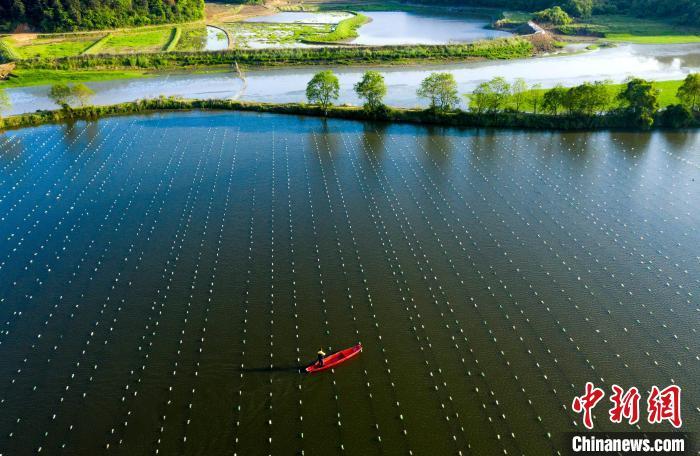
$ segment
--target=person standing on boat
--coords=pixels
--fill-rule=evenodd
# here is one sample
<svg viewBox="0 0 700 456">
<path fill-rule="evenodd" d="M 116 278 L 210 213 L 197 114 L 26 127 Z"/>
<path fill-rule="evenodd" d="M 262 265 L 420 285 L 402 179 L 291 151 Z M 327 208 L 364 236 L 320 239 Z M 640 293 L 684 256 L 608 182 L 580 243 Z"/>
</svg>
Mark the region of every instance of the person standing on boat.
<svg viewBox="0 0 700 456">
<path fill-rule="evenodd" d="M 317 359 L 317 363 L 319 367 L 323 366 L 323 358 L 324 358 L 326 354 L 323 350 L 324 349 L 320 348 L 317 353 L 318 358 Z"/>
</svg>

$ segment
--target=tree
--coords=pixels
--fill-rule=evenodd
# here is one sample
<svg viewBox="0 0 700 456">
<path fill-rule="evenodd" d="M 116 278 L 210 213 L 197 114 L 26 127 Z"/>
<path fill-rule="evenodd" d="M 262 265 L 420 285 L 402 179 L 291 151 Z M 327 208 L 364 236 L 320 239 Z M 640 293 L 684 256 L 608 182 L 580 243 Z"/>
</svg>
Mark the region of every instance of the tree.
<svg viewBox="0 0 700 456">
<path fill-rule="evenodd" d="M 570 114 L 585 115 L 590 116 L 604 112 L 608 110 L 611 104 L 612 97 L 609 90 L 609 82 L 605 81 L 596 81 L 593 83 L 587 82 L 569 89 L 564 100 L 564 105 Z"/>
<path fill-rule="evenodd" d="M 679 104 L 667 106 L 662 112 L 661 119 L 661 125 L 674 128 L 681 128 L 689 126 L 693 120 L 693 114 L 687 106 Z"/>
<path fill-rule="evenodd" d="M 573 22 L 572 18 L 559 6 L 556 6 L 534 13 L 533 18 L 537 21 L 550 24 L 557 25 L 567 25 Z"/>
<path fill-rule="evenodd" d="M 503 77 L 497 77 L 489 81 L 479 84 L 469 97 L 470 101 L 470 107 L 478 113 L 486 112 L 490 113 L 494 113 L 505 109 L 508 100 L 511 94 L 511 86 Z"/>
<path fill-rule="evenodd" d="M 417 91 L 419 97 L 430 99 L 430 109 L 441 112 L 445 112 L 455 108 L 459 103 L 457 84 L 452 74 L 448 73 L 432 73 L 422 81 Z"/>
<path fill-rule="evenodd" d="M 50 31 L 70 31 L 78 29 L 98 29 L 189 21 L 204 18 L 204 0 L 152 0 L 134 1 L 102 0 L 0 0 L 0 20 L 7 27 L 7 21 L 16 24 L 28 24 L 33 30 Z"/>
<path fill-rule="evenodd" d="M 488 83 L 485 82 L 478 85 L 472 92 L 466 96 L 469 102 L 469 109 L 479 114 L 480 114 L 487 110 L 488 105 L 490 96 Z"/>
<path fill-rule="evenodd" d="M 625 112 L 641 126 L 646 127 L 651 127 L 654 122 L 654 114 L 658 111 L 659 107 L 658 97 L 659 91 L 653 87 L 652 82 L 637 78 L 628 80 L 623 90 L 619 93 L 618 98 Z"/>
<path fill-rule="evenodd" d="M 0 88 L 0 119 L 2 119 L 2 116 L 3 112 L 11 107 L 11 102 L 9 98 L 9 97 L 4 89 Z"/>
<path fill-rule="evenodd" d="M 567 95 L 567 90 L 561 85 L 557 85 L 544 93 L 542 104 L 542 108 L 547 112 L 553 115 L 557 115 L 560 109 L 564 106 Z"/>
<path fill-rule="evenodd" d="M 593 8 L 593 0 L 568 0 L 564 5 L 564 10 L 570 15 L 581 18 L 585 19 L 589 18 L 592 14 Z"/>
<path fill-rule="evenodd" d="M 695 73 L 693 74 L 689 74 L 685 79 L 683 83 L 679 88 L 676 95 L 683 105 L 687 107 L 691 110 L 700 110 L 700 73 Z"/>
<path fill-rule="evenodd" d="M 82 106 L 85 106 L 95 94 L 94 91 L 84 84 L 80 83 L 71 86 L 71 99 L 77 102 Z"/>
<path fill-rule="evenodd" d="M 71 88 L 67 84 L 63 83 L 57 83 L 51 86 L 48 96 L 54 103 L 60 106 L 65 107 L 69 105 L 69 100 L 71 96 Z"/>
<path fill-rule="evenodd" d="M 337 100 L 339 96 L 339 79 L 329 70 L 324 70 L 314 75 L 307 85 L 306 94 L 308 101 L 313 104 L 317 104 L 321 106 L 327 116 L 329 106 L 331 106 L 333 100 Z"/>
<path fill-rule="evenodd" d="M 536 114 L 538 113 L 538 110 L 542 105 L 544 93 L 543 93 L 541 84 L 534 84 L 527 93 L 527 99 L 532 107 L 533 109 L 533 113 Z"/>
<path fill-rule="evenodd" d="M 528 86 L 526 81 L 522 78 L 517 78 L 511 86 L 510 94 L 510 98 L 514 107 L 515 111 L 520 111 L 521 106 L 526 102 L 527 96 Z"/>
<path fill-rule="evenodd" d="M 375 112 L 383 107 L 383 99 L 387 92 L 387 88 L 382 75 L 376 71 L 366 71 L 363 76 L 362 80 L 355 84 L 354 89 L 359 97 L 365 100 L 364 109 L 369 112 Z"/>
</svg>

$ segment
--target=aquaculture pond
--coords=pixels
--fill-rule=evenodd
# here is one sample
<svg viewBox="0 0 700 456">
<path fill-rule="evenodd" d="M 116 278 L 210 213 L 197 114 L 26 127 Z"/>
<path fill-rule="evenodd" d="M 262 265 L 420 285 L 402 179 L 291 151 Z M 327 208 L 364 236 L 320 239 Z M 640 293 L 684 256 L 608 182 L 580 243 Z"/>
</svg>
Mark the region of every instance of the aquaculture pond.
<svg viewBox="0 0 700 456">
<path fill-rule="evenodd" d="M 0 444 L 3 454 L 299 454 L 457 454 L 551 454 L 565 445 L 564 432 L 582 429 L 581 418 L 570 410 L 573 397 L 582 394 L 587 380 L 607 390 L 614 384 L 638 387 L 644 396 L 651 385 L 682 385 L 684 430 L 700 427 L 698 322 L 700 133 L 590 133 L 460 130 L 256 114 L 197 112 L 114 118 L 6 132 L 0 139 Z M 312 375 L 298 373 L 322 346 L 328 353 L 362 342 L 363 353 L 333 371 Z M 609 423 L 606 405 L 600 405 L 594 422 L 597 430 L 630 429 Z M 641 420 L 640 429 L 670 429 L 669 424 L 650 426 Z"/>
</svg>

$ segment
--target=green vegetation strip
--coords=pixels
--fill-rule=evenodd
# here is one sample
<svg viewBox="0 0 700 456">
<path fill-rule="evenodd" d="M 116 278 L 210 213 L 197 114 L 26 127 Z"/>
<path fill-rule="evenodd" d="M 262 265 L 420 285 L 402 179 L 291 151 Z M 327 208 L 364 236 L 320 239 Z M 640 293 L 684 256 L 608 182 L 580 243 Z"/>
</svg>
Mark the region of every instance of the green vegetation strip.
<svg viewBox="0 0 700 456">
<path fill-rule="evenodd" d="M 659 20 L 618 15 L 594 15 L 583 23 L 570 24 L 558 27 L 561 33 L 571 35 L 584 35 L 602 37 L 612 41 L 630 42 L 644 44 L 679 44 L 700 42 L 700 26 L 674 24 L 668 20 Z"/>
<path fill-rule="evenodd" d="M 0 89 L 9 88 L 43 85 L 49 85 L 59 83 L 102 81 L 134 78 L 147 77 L 151 75 L 142 70 L 43 70 L 28 70 L 16 69 L 12 72 L 13 76 L 7 80 L 0 82 Z"/>
<path fill-rule="evenodd" d="M 17 60 L 21 59 L 21 56 L 14 46 L 9 42 L 9 38 L 2 38 L 0 41 L 0 63 Z"/>
<path fill-rule="evenodd" d="M 111 37 L 112 35 L 109 33 L 94 42 L 83 51 L 82 55 L 89 54 L 98 54 L 99 52 L 104 46 Z"/>
<path fill-rule="evenodd" d="M 210 52 L 175 52 L 141 53 L 122 55 L 85 55 L 60 58 L 36 58 L 17 61 L 18 68 L 27 69 L 44 69 L 67 70 L 90 69 L 131 69 L 136 68 L 153 69 L 176 68 L 199 66 L 229 65 L 233 62 L 253 66 L 382 63 L 432 61 L 450 61 L 474 58 L 485 59 L 508 59 L 528 57 L 534 54 L 534 47 L 530 41 L 517 37 L 450 45 L 370 46 L 322 48 L 234 49 Z"/>
<path fill-rule="evenodd" d="M 164 50 L 167 52 L 170 52 L 175 50 L 182 35 L 182 28 L 179 26 L 173 28 L 170 39 Z"/>
<path fill-rule="evenodd" d="M 653 87 L 659 91 L 658 97 L 659 107 L 664 108 L 674 104 L 677 104 L 679 101 L 676 95 L 679 88 L 683 82 L 682 80 L 672 80 L 670 81 L 653 81 L 652 83 Z M 537 92 L 543 95 L 550 89 L 538 89 L 525 91 L 525 100 L 520 108 L 524 111 L 532 111 L 533 107 L 530 94 Z M 625 85 L 623 84 L 606 84 L 613 98 L 624 89 Z M 508 107 L 513 108 L 512 102 Z"/>
<path fill-rule="evenodd" d="M 352 17 L 342 20 L 335 26 L 331 32 L 325 33 L 314 34 L 307 36 L 304 41 L 309 42 L 317 42 L 321 43 L 326 42 L 334 42 L 356 38 L 358 36 L 357 29 L 370 20 L 368 16 L 353 13 Z"/>
<path fill-rule="evenodd" d="M 0 119 L 0 128 L 7 129 L 16 128 L 81 119 L 90 120 L 103 117 L 163 111 L 213 110 L 248 111 L 295 115 L 301 115 L 367 121 L 377 121 L 464 127 L 482 127 L 555 130 L 635 129 L 625 117 L 613 114 L 586 116 L 575 116 L 504 112 L 489 114 L 480 114 L 458 110 L 442 113 L 437 113 L 431 110 L 387 108 L 379 113 L 369 113 L 360 107 L 332 106 L 325 111 L 319 106 L 300 103 L 275 104 L 271 103 L 255 103 L 226 100 L 186 100 L 163 97 L 159 99 L 141 100 L 134 102 L 103 106 L 90 106 L 73 109 L 65 109 L 10 116 Z M 659 112 L 653 128 L 665 128 L 663 112 Z M 695 115 L 687 127 L 700 128 L 700 116 Z"/>
</svg>

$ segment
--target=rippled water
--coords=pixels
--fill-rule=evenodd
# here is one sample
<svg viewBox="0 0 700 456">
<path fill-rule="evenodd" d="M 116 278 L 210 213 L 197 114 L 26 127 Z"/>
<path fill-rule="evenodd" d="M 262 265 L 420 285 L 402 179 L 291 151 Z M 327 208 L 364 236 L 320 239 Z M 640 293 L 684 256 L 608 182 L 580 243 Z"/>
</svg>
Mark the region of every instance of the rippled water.
<svg viewBox="0 0 700 456">
<path fill-rule="evenodd" d="M 374 45 L 428 44 L 441 44 L 476 41 L 482 39 L 509 36 L 511 33 L 486 28 L 489 24 L 488 19 L 467 17 L 456 14 L 451 16 L 399 11 L 367 12 L 360 12 L 369 17 L 372 21 L 357 29 L 358 37 L 352 40 L 353 44 Z"/>
<path fill-rule="evenodd" d="M 675 382 L 682 386 L 685 429 L 699 428 L 698 289 L 700 274 L 698 187 L 700 180 L 700 136 L 699 132 L 649 133 L 568 133 L 440 129 L 265 115 L 214 112 L 125 117 L 12 131 L 0 136 L 0 448 L 7 454 L 101 454 L 107 448 L 120 454 L 272 454 L 345 452 L 349 454 L 453 454 L 461 450 L 476 454 L 549 454 L 564 447 L 563 432 L 582 428 L 569 406 L 588 380 L 607 389 L 614 383 L 641 388 Z M 335 371 L 315 376 L 298 374 L 297 368 L 312 359 L 319 346 L 338 349 L 362 341 L 365 352 Z M 597 411 L 596 429 L 614 431 L 603 407 Z"/>
<path fill-rule="evenodd" d="M 425 101 L 416 97 L 416 90 L 423 78 L 434 71 L 448 71 L 454 74 L 462 93 L 468 92 L 481 82 L 500 75 L 511 79 L 522 77 L 532 84 L 539 83 L 544 87 L 550 87 L 558 83 L 573 85 L 586 81 L 609 79 L 620 83 L 632 75 L 653 80 L 682 80 L 689 72 L 700 72 L 700 48 L 696 45 L 622 45 L 616 48 L 601 49 L 594 52 L 556 57 L 503 61 L 488 61 L 441 65 L 426 65 L 383 67 L 372 68 L 382 72 L 388 85 L 387 104 L 408 107 L 424 105 Z M 165 95 L 174 95 L 197 98 L 233 98 L 252 101 L 287 102 L 305 101 L 305 86 L 319 67 L 255 70 L 246 71 L 246 87 L 243 91 L 243 85 L 233 72 L 210 74 L 167 74 L 145 79 L 87 83 L 97 93 L 93 101 L 98 104 L 107 104 Z M 6 89 L 13 104 L 6 114 L 30 112 L 40 109 L 55 109 L 56 105 L 48 98 L 49 86 Z M 340 103 L 359 103 L 352 86 L 360 80 L 365 68 L 341 66 L 332 68 L 340 78 Z"/>
</svg>

